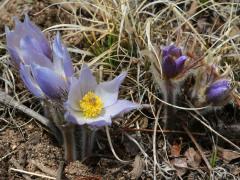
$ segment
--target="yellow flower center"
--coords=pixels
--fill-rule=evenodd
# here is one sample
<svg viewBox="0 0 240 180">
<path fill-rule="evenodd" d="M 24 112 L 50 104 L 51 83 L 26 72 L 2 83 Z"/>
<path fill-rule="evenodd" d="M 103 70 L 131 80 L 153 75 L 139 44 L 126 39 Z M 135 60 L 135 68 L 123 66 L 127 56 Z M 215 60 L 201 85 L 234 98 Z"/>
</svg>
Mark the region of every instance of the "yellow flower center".
<svg viewBox="0 0 240 180">
<path fill-rule="evenodd" d="M 80 109 L 85 117 L 89 118 L 93 118 L 96 117 L 101 114 L 103 107 L 103 103 L 100 97 L 99 97 L 94 93 L 90 91 L 91 92 L 86 93 L 82 99 L 79 103 Z"/>
</svg>

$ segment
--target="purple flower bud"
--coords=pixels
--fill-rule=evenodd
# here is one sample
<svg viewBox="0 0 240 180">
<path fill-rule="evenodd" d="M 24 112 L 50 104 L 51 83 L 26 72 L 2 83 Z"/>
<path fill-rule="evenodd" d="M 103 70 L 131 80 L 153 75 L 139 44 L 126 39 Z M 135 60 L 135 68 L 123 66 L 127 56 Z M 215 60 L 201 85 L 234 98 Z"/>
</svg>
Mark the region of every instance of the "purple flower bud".
<svg viewBox="0 0 240 180">
<path fill-rule="evenodd" d="M 230 93 L 232 89 L 229 81 L 225 79 L 220 79 L 211 84 L 206 90 L 206 98 L 208 102 L 214 104 L 214 105 L 218 105 L 226 102 L 226 100 L 228 100 L 230 96 Z"/>
<path fill-rule="evenodd" d="M 162 54 L 162 68 L 164 75 L 168 78 L 173 78 L 180 74 L 182 71 L 184 67 L 184 64 L 187 59 L 187 56 L 182 55 L 182 53 L 181 49 L 176 47 L 177 46 L 172 45 L 164 48 Z"/>
<path fill-rule="evenodd" d="M 24 21 L 25 22 L 20 22 L 16 17 L 15 20 L 15 29 L 11 31 L 10 31 L 8 27 L 5 28 L 7 45 L 7 49 L 14 63 L 17 67 L 19 67 L 21 62 L 26 65 L 26 63 L 24 59 L 21 54 L 22 49 L 26 49 L 26 47 L 28 51 L 37 51 L 37 52 L 42 54 L 48 58 L 51 58 L 52 54 L 51 53 L 51 49 L 46 37 L 44 35 L 38 27 L 30 21 L 29 17 L 26 14 Z"/>
</svg>

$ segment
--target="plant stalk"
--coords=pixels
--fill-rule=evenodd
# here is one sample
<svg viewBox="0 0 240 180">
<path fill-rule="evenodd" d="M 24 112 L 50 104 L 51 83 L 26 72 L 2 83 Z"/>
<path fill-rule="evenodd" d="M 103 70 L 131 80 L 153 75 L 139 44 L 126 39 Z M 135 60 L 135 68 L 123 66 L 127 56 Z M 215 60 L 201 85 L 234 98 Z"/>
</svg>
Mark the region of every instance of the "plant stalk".
<svg viewBox="0 0 240 180">
<path fill-rule="evenodd" d="M 177 124 L 175 118 L 176 111 L 175 111 L 174 107 L 173 107 L 169 105 L 165 105 L 164 112 L 165 125 L 164 129 L 170 129 L 172 130 L 176 129 L 177 126 L 175 125 Z M 164 83 L 165 87 L 165 100 L 170 104 L 175 104 L 175 89 L 174 85 L 170 79 L 166 79 Z"/>
<path fill-rule="evenodd" d="M 67 162 L 71 162 L 76 160 L 77 159 L 76 150 L 75 133 L 74 135 L 75 129 L 75 125 L 71 124 L 63 124 L 65 125 L 60 125 L 58 126 L 61 132 L 63 137 L 64 157 L 64 158 Z"/>
</svg>

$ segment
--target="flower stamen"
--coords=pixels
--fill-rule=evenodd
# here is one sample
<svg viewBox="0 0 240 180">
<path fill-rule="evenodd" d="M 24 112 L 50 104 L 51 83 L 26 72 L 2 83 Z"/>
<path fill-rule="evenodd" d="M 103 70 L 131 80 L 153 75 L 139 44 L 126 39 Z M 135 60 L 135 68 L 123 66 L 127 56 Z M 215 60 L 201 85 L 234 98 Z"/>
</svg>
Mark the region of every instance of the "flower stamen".
<svg viewBox="0 0 240 180">
<path fill-rule="evenodd" d="M 89 92 L 84 95 L 84 96 L 79 102 L 80 109 L 85 117 L 90 118 L 94 118 L 100 115 L 102 111 L 103 107 L 103 103 L 100 97 L 98 96 L 94 93 L 90 91 Z"/>
</svg>

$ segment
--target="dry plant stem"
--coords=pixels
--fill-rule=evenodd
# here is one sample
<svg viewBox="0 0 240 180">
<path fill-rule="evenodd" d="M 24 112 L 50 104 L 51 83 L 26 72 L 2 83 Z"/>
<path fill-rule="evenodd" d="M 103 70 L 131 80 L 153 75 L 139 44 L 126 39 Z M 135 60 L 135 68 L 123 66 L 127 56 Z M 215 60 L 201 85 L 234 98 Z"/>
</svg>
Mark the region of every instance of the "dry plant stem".
<svg viewBox="0 0 240 180">
<path fill-rule="evenodd" d="M 195 139 L 192 135 L 190 131 L 188 129 L 183 123 L 182 125 L 183 129 L 184 129 L 194 144 L 198 150 L 202 158 L 207 166 L 207 167 L 209 170 L 211 174 L 212 168 L 209 162 L 203 152 L 201 148 Z"/>
<path fill-rule="evenodd" d="M 124 164 L 126 164 L 130 163 L 130 161 L 126 161 L 119 158 L 114 149 L 113 146 L 110 135 L 108 126 L 105 126 L 105 130 L 106 130 L 107 137 L 109 144 L 110 147 L 113 154 L 117 160 Z"/>
<path fill-rule="evenodd" d="M 230 144 L 231 145 L 239 151 L 240 151 L 240 147 L 235 144 L 231 141 L 227 139 L 227 138 L 220 134 L 210 126 L 206 123 L 204 123 L 208 121 L 202 116 L 203 120 L 205 120 L 205 122 L 200 119 L 196 116 L 191 113 L 189 114 L 196 119 L 196 120 L 202 124 L 208 129 L 219 137 L 223 140 Z M 197 113 L 199 114 L 198 111 Z"/>
<path fill-rule="evenodd" d="M 26 171 L 20 169 L 10 168 L 10 171 L 13 171 L 25 174 L 32 176 L 36 176 L 42 178 L 43 180 L 43 178 L 55 180 L 57 179 L 54 177 L 52 177 L 40 174 L 30 172 Z"/>
<path fill-rule="evenodd" d="M 10 96 L 5 93 L 0 91 L 0 103 L 1 103 L 7 106 L 10 106 L 19 110 L 33 118 L 34 118 L 42 124 L 49 128 L 51 130 L 50 133 L 52 133 L 59 142 L 61 142 L 60 137 L 60 133 L 56 126 L 53 123 L 43 116 L 34 111 L 26 106 L 15 100 Z"/>
<path fill-rule="evenodd" d="M 24 168 L 20 165 L 16 159 L 12 157 L 10 160 L 11 163 L 18 169 L 22 169 Z M 27 175 L 23 175 L 23 177 L 27 180 L 31 180 L 31 177 Z"/>
<path fill-rule="evenodd" d="M 141 132 L 152 133 L 155 131 L 152 129 L 144 129 L 138 128 L 140 129 L 136 128 L 122 128 L 123 131 L 132 132 L 140 131 Z M 183 134 L 187 134 L 187 133 L 183 131 L 173 130 L 156 130 L 157 133 L 162 133 L 160 134 L 165 133 L 172 133 Z M 206 136 L 206 133 L 204 133 L 192 132 L 193 135 L 200 136 Z"/>
<path fill-rule="evenodd" d="M 41 163 L 37 161 L 33 160 L 30 161 L 30 162 L 43 172 L 47 174 L 55 177 L 56 175 L 56 171 L 53 170 L 45 166 Z"/>
<path fill-rule="evenodd" d="M 158 122 L 160 111 L 162 109 L 159 109 L 156 116 L 155 117 L 155 113 L 154 116 L 155 120 L 154 124 L 153 139 L 153 152 L 154 164 L 153 169 L 154 167 L 153 172 L 154 170 L 153 177 L 154 175 L 154 180 L 156 180 L 157 175 L 156 172 L 156 165 L 158 164 L 157 160 L 157 156 L 156 141 L 156 136 L 157 132 L 156 132 L 157 130 Z M 153 112 L 153 109 L 152 110 Z"/>
<path fill-rule="evenodd" d="M 63 124 L 65 125 L 60 125 L 58 126 L 62 133 L 64 145 L 64 157 L 67 162 L 71 162 L 76 160 L 77 159 L 76 152 L 75 133 L 74 135 L 75 129 L 75 125 L 71 124 Z"/>
</svg>

